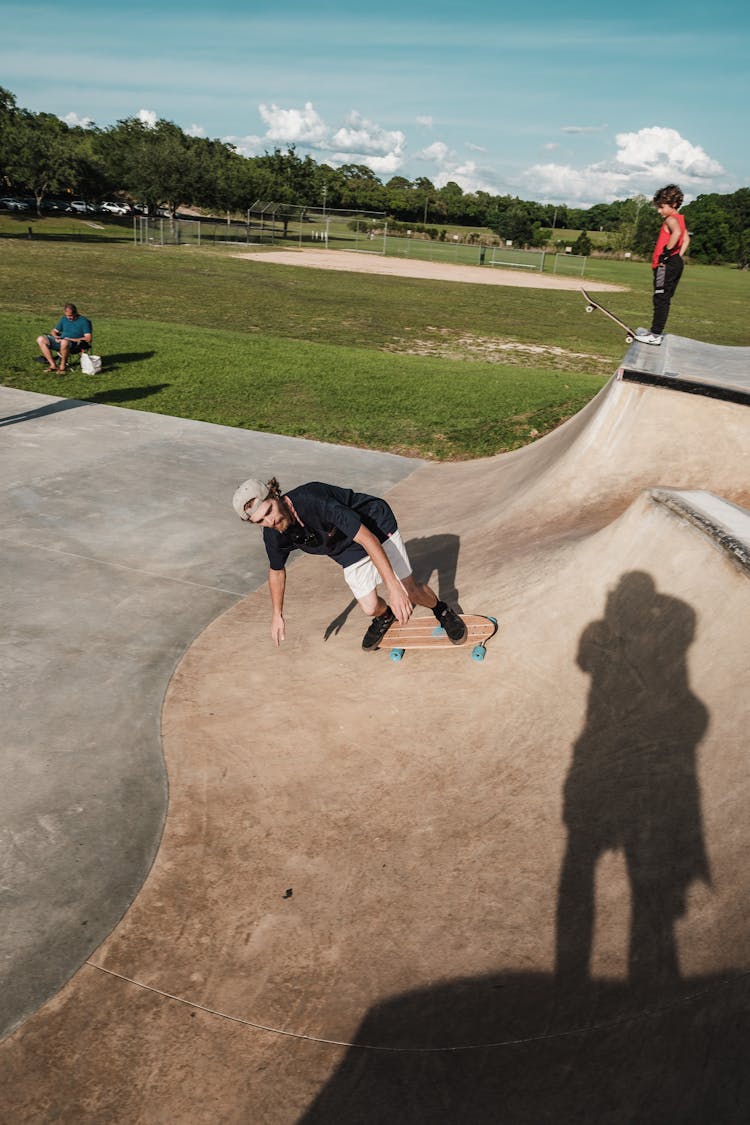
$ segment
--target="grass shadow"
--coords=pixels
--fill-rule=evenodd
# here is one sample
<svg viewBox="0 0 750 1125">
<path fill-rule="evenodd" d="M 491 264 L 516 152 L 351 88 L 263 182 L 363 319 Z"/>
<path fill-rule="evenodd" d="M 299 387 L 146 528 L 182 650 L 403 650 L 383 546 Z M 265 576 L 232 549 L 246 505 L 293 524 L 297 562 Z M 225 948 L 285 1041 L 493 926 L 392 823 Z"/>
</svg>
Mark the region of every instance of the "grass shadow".
<svg viewBox="0 0 750 1125">
<path fill-rule="evenodd" d="M 143 361 L 151 359 L 158 353 L 154 350 L 139 352 L 123 352 L 112 354 L 108 354 L 104 357 L 106 362 L 106 369 L 108 373 L 123 365 Z"/>
<path fill-rule="evenodd" d="M 125 387 L 95 392 L 84 401 L 103 404 L 112 403 L 129 402 L 151 396 L 169 388 L 172 384 L 165 383 L 136 387 Z"/>
</svg>

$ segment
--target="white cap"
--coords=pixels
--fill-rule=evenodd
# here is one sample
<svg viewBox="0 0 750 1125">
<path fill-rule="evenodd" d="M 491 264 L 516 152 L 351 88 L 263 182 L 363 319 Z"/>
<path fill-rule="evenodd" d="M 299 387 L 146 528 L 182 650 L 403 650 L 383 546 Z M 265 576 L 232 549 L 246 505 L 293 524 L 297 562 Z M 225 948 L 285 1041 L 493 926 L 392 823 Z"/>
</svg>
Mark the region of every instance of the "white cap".
<svg viewBox="0 0 750 1125">
<path fill-rule="evenodd" d="M 234 494 L 232 502 L 234 509 L 241 519 L 248 521 L 260 505 L 268 496 L 270 491 L 268 485 L 257 479 L 250 478 L 239 485 Z M 250 501 L 255 501 L 247 508 Z"/>
</svg>

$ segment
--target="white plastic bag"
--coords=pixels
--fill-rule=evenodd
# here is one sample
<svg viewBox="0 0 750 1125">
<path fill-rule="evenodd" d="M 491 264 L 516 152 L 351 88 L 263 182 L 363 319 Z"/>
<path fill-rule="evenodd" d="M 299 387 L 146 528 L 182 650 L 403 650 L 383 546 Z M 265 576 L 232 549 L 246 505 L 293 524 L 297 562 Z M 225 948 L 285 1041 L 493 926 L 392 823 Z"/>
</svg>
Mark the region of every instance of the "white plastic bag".
<svg viewBox="0 0 750 1125">
<path fill-rule="evenodd" d="M 102 368 L 102 361 L 101 357 L 87 352 L 82 352 L 80 364 L 82 373 L 89 375 L 94 375 L 100 373 Z"/>
</svg>

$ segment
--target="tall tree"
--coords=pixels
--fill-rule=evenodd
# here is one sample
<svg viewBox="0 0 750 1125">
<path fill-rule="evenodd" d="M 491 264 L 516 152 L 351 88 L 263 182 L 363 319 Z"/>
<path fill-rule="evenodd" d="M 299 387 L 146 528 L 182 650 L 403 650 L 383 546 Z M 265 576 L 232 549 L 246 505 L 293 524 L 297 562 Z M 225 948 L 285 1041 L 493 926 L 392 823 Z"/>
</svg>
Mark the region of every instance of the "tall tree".
<svg viewBox="0 0 750 1125">
<path fill-rule="evenodd" d="M 147 207 L 150 214 L 158 205 L 166 205 L 173 215 L 180 203 L 190 204 L 194 201 L 198 188 L 200 170 L 192 138 L 187 137 L 178 126 L 161 118 L 153 127 L 133 117 L 119 122 L 101 138 L 100 149 L 122 188 Z"/>
<path fill-rule="evenodd" d="M 10 151 L 10 138 L 12 125 L 17 112 L 16 99 L 11 92 L 0 86 L 0 184 L 10 188 L 10 178 L 7 171 L 7 163 Z"/>
<path fill-rule="evenodd" d="M 54 115 L 46 113 L 32 113 L 26 110 L 12 110 L 3 120 L 3 175 L 7 182 L 34 195 L 38 214 L 41 214 L 41 202 L 49 193 L 63 191 L 72 192 L 77 186 L 81 153 L 78 139 L 63 121 Z"/>
<path fill-rule="evenodd" d="M 396 219 L 402 221 L 415 221 L 418 217 L 418 194 L 409 180 L 402 176 L 394 176 L 385 185 L 388 213 Z"/>
<path fill-rule="evenodd" d="M 370 211 L 387 211 L 387 193 L 384 186 L 369 166 L 360 164 L 345 164 L 340 167 L 339 171 L 344 181 L 344 185 L 341 198 L 341 205 L 344 209 Z"/>
<path fill-rule="evenodd" d="M 740 246 L 741 230 L 732 228 L 726 202 L 727 198 L 713 193 L 700 196 L 685 207 L 684 213 L 688 227 L 691 232 L 690 256 L 698 261 L 713 264 L 736 261 Z"/>
</svg>

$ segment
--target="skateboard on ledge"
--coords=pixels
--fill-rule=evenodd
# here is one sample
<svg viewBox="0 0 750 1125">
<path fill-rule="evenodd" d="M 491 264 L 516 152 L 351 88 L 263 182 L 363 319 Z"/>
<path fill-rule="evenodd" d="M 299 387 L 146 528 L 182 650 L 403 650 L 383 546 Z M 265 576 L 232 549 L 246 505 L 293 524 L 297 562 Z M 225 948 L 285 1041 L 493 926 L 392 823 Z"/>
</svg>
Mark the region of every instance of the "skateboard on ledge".
<svg viewBox="0 0 750 1125">
<path fill-rule="evenodd" d="M 584 297 L 587 303 L 586 312 L 590 313 L 596 310 L 603 312 L 605 315 L 626 332 L 626 343 L 630 344 L 634 341 L 636 334 L 632 329 L 602 304 L 595 300 L 585 289 L 581 288 L 580 291 Z"/>
</svg>

